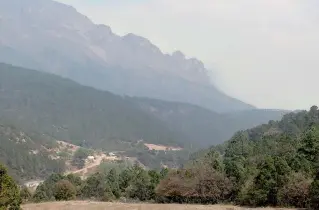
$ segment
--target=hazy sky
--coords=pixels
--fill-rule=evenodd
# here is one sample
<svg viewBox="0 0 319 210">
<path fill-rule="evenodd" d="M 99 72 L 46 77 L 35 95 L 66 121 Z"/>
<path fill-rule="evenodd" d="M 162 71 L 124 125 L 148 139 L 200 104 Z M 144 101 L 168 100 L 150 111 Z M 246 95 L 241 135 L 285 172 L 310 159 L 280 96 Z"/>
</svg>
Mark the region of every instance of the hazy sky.
<svg viewBox="0 0 319 210">
<path fill-rule="evenodd" d="M 171 52 L 175 50 L 180 50 L 190 57 L 196 57 L 204 61 L 207 68 L 213 71 L 214 75 L 213 79 L 223 91 L 235 97 L 263 108 L 307 109 L 312 105 L 319 103 L 319 0 L 314 0 L 59 0 L 59 1 L 72 5 L 95 22 L 109 25 L 115 33 L 122 35 L 131 32 L 144 36 L 158 46 L 165 52 Z"/>
</svg>

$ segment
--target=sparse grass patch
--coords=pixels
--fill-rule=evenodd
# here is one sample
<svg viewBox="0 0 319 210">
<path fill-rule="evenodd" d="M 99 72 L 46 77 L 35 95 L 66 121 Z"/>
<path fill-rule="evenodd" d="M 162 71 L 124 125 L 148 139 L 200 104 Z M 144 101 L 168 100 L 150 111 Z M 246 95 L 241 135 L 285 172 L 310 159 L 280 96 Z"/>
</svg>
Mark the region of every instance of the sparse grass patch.
<svg viewBox="0 0 319 210">
<path fill-rule="evenodd" d="M 236 207 L 234 206 L 212 205 L 198 205 L 176 204 L 145 204 L 147 203 L 140 204 L 136 204 L 114 203 L 109 203 L 85 201 L 71 201 L 69 202 L 53 202 L 37 204 L 31 204 L 23 205 L 22 208 L 24 210 L 54 210 L 58 209 L 61 210 L 88 210 L 86 209 L 95 210 L 128 210 L 126 209 L 133 210 L 164 210 L 162 209 L 169 210 L 246 210 L 247 208 Z M 263 210 L 276 210 L 273 208 L 263 208 Z M 288 210 L 290 209 L 285 209 Z"/>
</svg>

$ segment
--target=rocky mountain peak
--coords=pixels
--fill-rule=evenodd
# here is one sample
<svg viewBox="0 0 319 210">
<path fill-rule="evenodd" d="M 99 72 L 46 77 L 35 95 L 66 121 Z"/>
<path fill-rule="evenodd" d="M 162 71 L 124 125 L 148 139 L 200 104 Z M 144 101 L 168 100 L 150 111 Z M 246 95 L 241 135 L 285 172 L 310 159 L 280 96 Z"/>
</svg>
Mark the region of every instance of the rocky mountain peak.
<svg viewBox="0 0 319 210">
<path fill-rule="evenodd" d="M 172 57 L 175 59 L 180 60 L 184 60 L 186 56 L 180 51 L 176 51 L 172 53 Z"/>
<path fill-rule="evenodd" d="M 169 55 L 163 54 L 161 50 L 149 40 L 141 36 L 131 33 L 121 37 L 113 32 L 109 26 L 101 25 L 96 25 L 84 15 L 78 13 L 76 9 L 70 6 L 50 0 L 0 0 L 0 11 L 1 17 L 0 32 L 0 62 L 6 62 L 30 68 L 39 69 L 68 77 L 83 84 L 111 91 L 120 94 L 136 96 L 153 97 L 160 99 L 192 103 L 213 109 L 220 110 L 225 109 L 224 102 L 236 104 L 240 107 L 251 107 L 227 96 L 221 92 L 211 83 L 207 73 L 208 71 L 202 62 L 194 58 L 188 58 L 179 50 Z M 232 109 L 237 109 L 236 106 L 231 105 Z"/>
<path fill-rule="evenodd" d="M 113 36 L 113 33 L 111 27 L 108 26 L 103 24 L 98 24 L 100 25 L 96 25 L 97 31 L 98 29 L 101 33 L 108 34 L 112 34 Z"/>
<path fill-rule="evenodd" d="M 122 40 L 127 44 L 131 46 L 133 46 L 139 48 L 143 50 L 156 52 L 160 52 L 160 49 L 149 41 L 148 39 L 138 35 L 131 33 L 128 34 L 122 37 Z"/>
</svg>

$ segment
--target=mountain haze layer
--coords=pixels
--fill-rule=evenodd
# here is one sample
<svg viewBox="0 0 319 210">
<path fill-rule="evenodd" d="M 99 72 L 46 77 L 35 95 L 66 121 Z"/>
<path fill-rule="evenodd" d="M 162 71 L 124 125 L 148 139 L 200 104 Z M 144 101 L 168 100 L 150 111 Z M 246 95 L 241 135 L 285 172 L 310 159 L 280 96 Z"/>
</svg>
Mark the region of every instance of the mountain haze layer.
<svg viewBox="0 0 319 210">
<path fill-rule="evenodd" d="M 184 103 L 170 102 L 147 98 L 132 98 L 133 101 L 144 111 L 149 114 L 154 116 L 162 121 L 172 129 L 184 134 L 188 137 L 184 139 L 185 143 L 191 144 L 194 148 L 205 147 L 221 143 L 229 139 L 237 131 L 257 126 L 263 123 L 267 123 L 272 120 L 278 120 L 289 111 L 281 110 L 262 110 L 256 109 L 236 112 L 228 113 L 217 113 L 207 109 L 194 105 Z M 189 138 L 191 141 L 187 142 Z"/>
<path fill-rule="evenodd" d="M 30 68 L 46 71 L 72 79 L 82 84 L 124 95 L 155 98 L 165 100 L 191 103 L 219 112 L 253 109 L 254 107 L 224 94 L 211 83 L 207 70 L 202 62 L 194 58 L 186 58 L 182 52 L 177 51 L 170 55 L 162 53 L 160 49 L 145 38 L 132 34 L 121 36 L 115 35 L 107 25 L 97 25 L 71 7 L 66 5 L 49 0 L 0 0 L 0 61 Z"/>
</svg>

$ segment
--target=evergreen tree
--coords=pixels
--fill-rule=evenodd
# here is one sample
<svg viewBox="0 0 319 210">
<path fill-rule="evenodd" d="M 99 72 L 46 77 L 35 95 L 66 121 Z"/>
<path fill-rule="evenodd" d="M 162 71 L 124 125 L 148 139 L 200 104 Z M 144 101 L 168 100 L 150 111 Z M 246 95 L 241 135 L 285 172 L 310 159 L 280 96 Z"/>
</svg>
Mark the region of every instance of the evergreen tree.
<svg viewBox="0 0 319 210">
<path fill-rule="evenodd" d="M 258 167 L 259 172 L 254 181 L 254 185 L 253 190 L 249 193 L 251 201 L 253 205 L 261 206 L 272 205 L 276 205 L 277 203 L 276 186 L 277 188 L 276 181 L 276 170 L 273 158 L 272 158 L 268 156 L 265 159 Z"/>
<path fill-rule="evenodd" d="M 5 167 L 0 164 L 0 210 L 5 210 L 7 209 L 12 210 L 16 210 L 20 209 L 21 200 L 20 195 L 20 193 L 18 187 L 12 178 L 8 175 L 7 170 Z"/>
<path fill-rule="evenodd" d="M 101 199 L 102 201 L 106 202 L 113 201 L 111 200 L 115 199 L 115 197 L 110 186 L 108 185 L 106 185 L 104 191 L 103 197 Z"/>
<path fill-rule="evenodd" d="M 152 195 L 152 190 L 150 178 L 148 174 L 144 169 L 137 165 L 134 165 L 131 169 L 132 175 L 132 179 L 128 188 L 127 189 L 127 193 L 130 198 L 138 199 L 141 201 L 145 201 L 151 199 Z"/>
<path fill-rule="evenodd" d="M 42 183 L 36 188 L 36 190 L 33 196 L 33 201 L 38 202 L 48 201 L 51 200 L 51 196 L 50 198 L 47 192 L 50 191 L 52 191 L 52 189 L 48 189 L 46 185 Z"/>
<path fill-rule="evenodd" d="M 81 191 L 82 193 L 82 197 L 92 199 L 90 198 L 101 199 L 104 195 L 104 191 L 107 185 L 105 178 L 106 177 L 102 175 L 104 174 L 99 173 L 95 173 L 87 178 Z"/>
<path fill-rule="evenodd" d="M 33 196 L 33 200 L 36 202 L 50 201 L 55 199 L 54 196 L 54 190 L 56 183 L 64 179 L 64 176 L 60 174 L 52 174 L 42 183 L 38 186 Z"/>
<path fill-rule="evenodd" d="M 54 188 L 54 195 L 55 199 L 59 201 L 64 200 L 66 201 L 69 200 L 75 199 L 76 193 L 76 189 L 72 183 L 67 180 L 62 180 L 58 182 L 57 182 Z"/>
<path fill-rule="evenodd" d="M 289 175 L 290 175 L 292 171 L 287 162 L 284 158 L 277 156 L 276 156 L 272 159 L 274 159 L 274 165 L 276 170 L 275 174 L 276 182 L 276 193 L 280 187 L 281 188 L 285 183 L 287 183 Z"/>
<path fill-rule="evenodd" d="M 66 176 L 65 179 L 72 183 L 75 188 L 77 193 L 76 194 L 77 196 L 81 196 L 81 191 L 83 183 L 80 177 L 76 175 L 72 174 L 70 174 Z"/>
<path fill-rule="evenodd" d="M 160 172 L 161 179 L 164 179 L 167 175 L 169 171 L 169 169 L 167 168 L 162 168 Z"/>
<path fill-rule="evenodd" d="M 106 178 L 107 180 L 107 184 L 110 188 L 113 195 L 117 198 L 119 198 L 121 194 L 119 186 L 119 178 L 117 173 L 115 169 L 113 169 L 115 168 L 111 169 Z"/>
<path fill-rule="evenodd" d="M 28 188 L 26 187 L 22 187 L 20 191 L 20 196 L 22 200 L 23 203 L 25 203 L 29 201 L 32 197 L 32 195 Z"/>
<path fill-rule="evenodd" d="M 119 176 L 119 187 L 122 193 L 124 193 L 127 188 L 128 188 L 133 177 L 132 171 L 128 169 L 126 169 L 122 171 Z"/>
<path fill-rule="evenodd" d="M 302 143 L 301 147 L 298 152 L 304 156 L 307 160 L 311 162 L 313 169 L 313 171 L 317 170 L 319 166 L 319 130 L 317 127 L 313 126 L 303 134 L 302 139 Z"/>
</svg>

